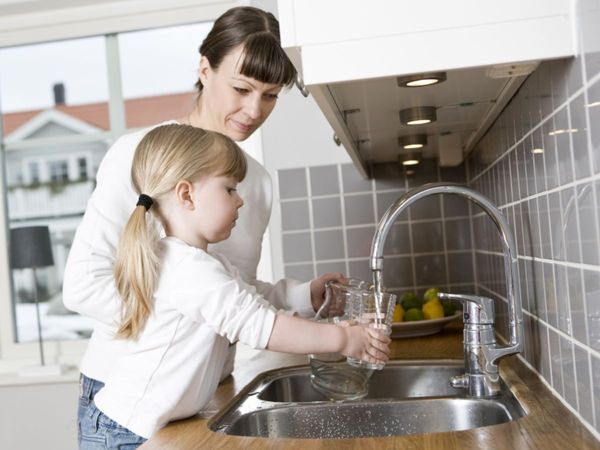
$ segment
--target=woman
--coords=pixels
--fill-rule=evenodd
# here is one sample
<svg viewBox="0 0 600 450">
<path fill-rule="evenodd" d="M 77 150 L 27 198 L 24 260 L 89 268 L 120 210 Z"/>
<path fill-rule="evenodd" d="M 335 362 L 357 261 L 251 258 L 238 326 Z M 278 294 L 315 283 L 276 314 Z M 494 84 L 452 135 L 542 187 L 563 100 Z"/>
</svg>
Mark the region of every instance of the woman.
<svg viewBox="0 0 600 450">
<path fill-rule="evenodd" d="M 123 351 L 123 342 L 114 338 L 121 311 L 122 302 L 116 290 L 113 274 L 115 254 L 119 238 L 138 198 L 131 185 L 131 166 L 135 149 L 149 129 L 120 137 L 109 150 L 100 165 L 97 177 L 97 184 L 75 236 L 65 269 L 62 299 L 68 308 L 95 319 L 96 325 L 81 365 L 79 420 L 86 415 L 87 408 L 102 385 L 115 361 Z M 201 56 L 197 86 L 199 93 L 195 108 L 188 116 L 168 123 L 182 123 L 222 133 L 237 141 L 245 140 L 266 120 L 276 104 L 277 96 L 285 86 L 290 86 L 295 79 L 296 71 L 280 46 L 278 23 L 272 14 L 249 6 L 230 9 L 217 20 L 200 48 Z M 342 278 L 342 274 L 326 274 L 309 283 L 281 280 L 273 285 L 256 280 L 256 269 L 259 262 L 262 238 L 269 221 L 272 199 L 272 187 L 269 175 L 257 161 L 247 155 L 248 174 L 238 190 L 247 207 L 239 213 L 238 225 L 229 239 L 210 248 L 224 254 L 239 271 L 244 280 L 254 286 L 275 308 L 292 310 L 302 315 L 313 314 L 323 300 L 325 282 Z M 229 374 L 233 364 L 233 347 L 222 374 Z"/>
</svg>

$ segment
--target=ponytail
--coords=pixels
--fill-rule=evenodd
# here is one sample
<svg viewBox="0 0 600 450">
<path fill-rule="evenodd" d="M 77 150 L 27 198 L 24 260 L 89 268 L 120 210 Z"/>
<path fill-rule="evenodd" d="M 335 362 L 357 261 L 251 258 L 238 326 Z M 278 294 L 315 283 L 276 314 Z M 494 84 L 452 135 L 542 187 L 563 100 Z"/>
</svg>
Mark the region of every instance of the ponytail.
<svg viewBox="0 0 600 450">
<path fill-rule="evenodd" d="M 142 331 L 147 320 L 152 311 L 153 299 L 158 276 L 158 266 L 159 262 L 158 247 L 159 235 L 154 222 L 146 220 L 150 217 L 144 205 L 139 204 L 133 212 L 125 228 L 117 251 L 115 267 L 115 280 L 117 289 L 123 302 L 121 322 L 116 337 L 123 339 L 136 339 Z"/>
<path fill-rule="evenodd" d="M 122 313 L 117 335 L 121 339 L 138 339 L 153 309 L 153 298 L 158 282 L 160 257 L 159 252 L 159 222 L 165 222 L 161 204 L 170 202 L 167 197 L 180 180 L 194 181 L 211 174 L 230 176 L 240 181 L 245 177 L 247 168 L 245 156 L 240 148 L 229 138 L 223 135 L 187 125 L 170 124 L 154 128 L 144 136 L 136 148 L 131 171 L 133 188 L 141 196 L 122 234 L 116 255 L 114 270 L 115 284 L 122 301 Z"/>
</svg>

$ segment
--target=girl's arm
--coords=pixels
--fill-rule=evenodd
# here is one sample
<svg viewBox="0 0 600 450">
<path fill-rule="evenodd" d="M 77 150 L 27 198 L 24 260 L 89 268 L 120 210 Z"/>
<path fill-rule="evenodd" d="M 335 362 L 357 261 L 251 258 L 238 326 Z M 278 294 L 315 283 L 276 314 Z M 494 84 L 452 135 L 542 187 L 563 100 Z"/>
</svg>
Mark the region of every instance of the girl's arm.
<svg viewBox="0 0 600 450">
<path fill-rule="evenodd" d="M 267 346 L 268 350 L 303 354 L 336 352 L 372 363 L 379 363 L 386 362 L 389 358 L 389 348 L 390 338 L 372 329 L 360 326 L 351 326 L 347 323 L 336 325 L 319 323 L 277 313 Z"/>
</svg>

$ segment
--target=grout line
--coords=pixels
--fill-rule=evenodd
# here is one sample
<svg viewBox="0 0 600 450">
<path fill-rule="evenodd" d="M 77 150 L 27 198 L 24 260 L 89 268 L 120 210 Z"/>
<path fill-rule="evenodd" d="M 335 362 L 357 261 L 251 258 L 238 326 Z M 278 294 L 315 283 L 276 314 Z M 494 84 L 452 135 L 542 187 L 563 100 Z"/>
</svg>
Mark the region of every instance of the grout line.
<svg viewBox="0 0 600 450">
<path fill-rule="evenodd" d="M 345 217 L 345 207 L 343 181 L 343 176 L 342 165 L 338 164 L 336 167 L 338 178 L 339 197 L 340 205 L 340 209 L 343 239 L 343 244 L 345 259 L 344 261 L 345 265 L 345 276 L 348 277 L 350 273 L 350 267 L 348 254 L 347 241 L 347 228 Z"/>
<path fill-rule="evenodd" d="M 543 262 L 543 263 L 559 265 L 566 267 L 597 272 L 600 272 L 600 266 L 598 266 L 582 263 L 576 263 L 568 261 L 555 260 L 543 258 L 526 256 L 524 255 L 518 255 L 518 259 L 529 261 Z M 492 251 L 480 249 L 475 249 L 475 252 L 481 254 L 497 256 L 505 256 L 500 252 Z"/>
<path fill-rule="evenodd" d="M 310 175 L 310 172 L 308 168 L 305 168 L 305 178 L 307 185 L 308 202 L 309 221 L 310 229 L 308 230 L 310 234 L 311 250 L 312 254 L 313 278 L 318 276 L 316 268 L 317 255 L 316 254 L 315 234 L 314 223 L 314 216 L 312 207 L 312 203 L 310 199 L 312 191 Z"/>
</svg>

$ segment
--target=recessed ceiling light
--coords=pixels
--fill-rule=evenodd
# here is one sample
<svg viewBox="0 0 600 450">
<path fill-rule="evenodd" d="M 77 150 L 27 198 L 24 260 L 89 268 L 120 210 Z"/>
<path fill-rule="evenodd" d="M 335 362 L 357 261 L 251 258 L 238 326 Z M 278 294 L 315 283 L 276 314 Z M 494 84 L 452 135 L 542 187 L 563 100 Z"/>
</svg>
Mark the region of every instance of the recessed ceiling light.
<svg viewBox="0 0 600 450">
<path fill-rule="evenodd" d="M 423 134 L 413 135 L 403 136 L 399 137 L 399 145 L 403 148 L 407 150 L 415 149 L 419 149 L 427 144 L 427 135 Z"/>
<path fill-rule="evenodd" d="M 431 85 L 443 82 L 446 80 L 446 72 L 434 72 L 432 73 L 424 73 L 412 75 L 397 77 L 397 82 L 398 86 L 403 87 L 419 87 Z"/>
<path fill-rule="evenodd" d="M 531 151 L 532 154 L 540 154 L 544 153 L 544 149 L 542 148 L 533 148 Z"/>
<path fill-rule="evenodd" d="M 416 107 L 404 109 L 399 111 L 400 122 L 404 125 L 420 125 L 430 123 L 436 121 L 436 108 L 431 106 L 426 106 L 424 107 Z"/>
</svg>

